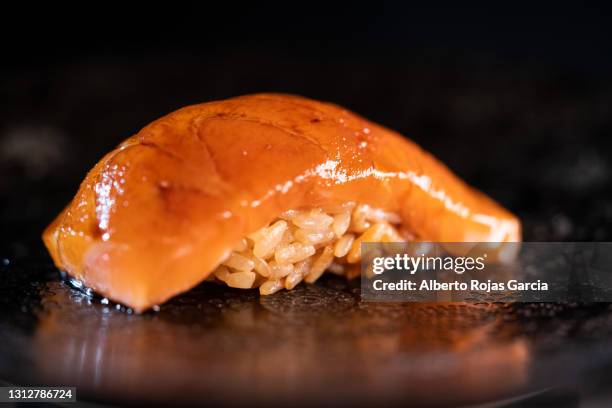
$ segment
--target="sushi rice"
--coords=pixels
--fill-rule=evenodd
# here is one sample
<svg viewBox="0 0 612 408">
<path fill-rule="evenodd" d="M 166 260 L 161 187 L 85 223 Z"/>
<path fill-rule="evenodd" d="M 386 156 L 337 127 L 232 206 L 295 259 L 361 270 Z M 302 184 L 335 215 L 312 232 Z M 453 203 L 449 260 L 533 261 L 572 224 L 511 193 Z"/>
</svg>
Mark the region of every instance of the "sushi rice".
<svg viewBox="0 0 612 408">
<path fill-rule="evenodd" d="M 361 259 L 361 242 L 403 242 L 411 239 L 410 235 L 399 229 L 400 218 L 397 214 L 391 213 L 362 204 L 348 203 L 332 207 L 291 210 L 287 211 L 268 225 L 242 239 L 229 255 L 214 271 L 210 279 L 222 282 L 231 287 L 244 289 L 259 288 L 261 295 L 270 295 L 282 289 L 292 289 L 302 281 L 313 283 L 326 271 L 352 278 L 359 275 L 359 263 Z"/>
</svg>

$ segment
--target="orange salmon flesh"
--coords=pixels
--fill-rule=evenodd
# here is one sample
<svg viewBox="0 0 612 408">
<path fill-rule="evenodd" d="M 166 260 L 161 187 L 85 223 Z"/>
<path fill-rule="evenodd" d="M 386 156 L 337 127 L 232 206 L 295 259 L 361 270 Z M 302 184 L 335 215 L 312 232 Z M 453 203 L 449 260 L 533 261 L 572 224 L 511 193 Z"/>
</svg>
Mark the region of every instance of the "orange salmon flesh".
<svg viewBox="0 0 612 408">
<path fill-rule="evenodd" d="M 310 242 L 307 219 L 302 227 L 289 219 L 288 225 L 292 235 L 280 255 L 266 253 L 268 264 L 277 265 L 278 275 L 246 274 L 230 277 L 226 273 L 252 272 L 242 258 L 229 258 L 243 250 L 253 251 L 255 243 L 252 238 L 257 231 L 274 232 L 267 229 L 283 214 L 299 209 L 328 209 L 354 202 L 395 218 L 386 221 L 388 236 L 439 242 L 515 242 L 521 240 L 520 223 L 516 217 L 482 193 L 471 188 L 431 155 L 403 136 L 335 105 L 295 96 L 272 94 L 256 94 L 182 108 L 149 124 L 101 159 L 85 177 L 75 197 L 43 233 L 43 239 L 57 267 L 102 295 L 131 307 L 139 313 L 193 287 L 207 278 L 228 279 L 236 286 L 256 287 L 270 281 L 285 280 L 268 284 L 262 292 L 270 293 L 304 279 L 311 269 L 304 269 L 300 277 L 295 270 L 301 256 L 308 255 L 313 263 L 326 253 L 317 268 L 333 266 L 330 253 L 342 237 L 329 235 L 330 241 Z M 282 270 L 280 260 L 291 260 L 294 281 L 286 285 L 288 267 Z M 342 235 L 353 234 L 355 239 L 366 232 L 346 228 Z M 369 220 L 368 229 L 378 222 Z M 349 239 L 345 238 L 341 247 L 345 248 Z M 336 213 L 324 213 L 334 219 Z M 326 227 L 333 232 L 330 221 Z"/>
</svg>

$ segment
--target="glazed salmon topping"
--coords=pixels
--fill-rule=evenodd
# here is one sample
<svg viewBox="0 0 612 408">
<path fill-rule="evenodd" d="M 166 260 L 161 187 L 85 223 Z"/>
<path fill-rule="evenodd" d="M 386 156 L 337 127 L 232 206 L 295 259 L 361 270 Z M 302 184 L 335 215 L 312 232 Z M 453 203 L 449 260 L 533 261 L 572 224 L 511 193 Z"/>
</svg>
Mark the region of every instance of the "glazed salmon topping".
<svg viewBox="0 0 612 408">
<path fill-rule="evenodd" d="M 258 287 L 263 294 L 294 286 L 302 280 L 315 281 L 326 268 L 352 277 L 351 266 L 359 262 L 359 242 L 404 238 L 402 231 L 409 231 L 422 240 L 438 242 L 504 242 L 521 240 L 519 219 L 491 199 L 468 186 L 439 161 L 405 137 L 335 105 L 290 95 L 256 94 L 186 107 L 152 122 L 101 159 L 86 176 L 73 200 L 45 231 L 43 238 L 56 266 L 100 294 L 140 312 L 161 303 L 212 276 L 234 287 Z"/>
</svg>

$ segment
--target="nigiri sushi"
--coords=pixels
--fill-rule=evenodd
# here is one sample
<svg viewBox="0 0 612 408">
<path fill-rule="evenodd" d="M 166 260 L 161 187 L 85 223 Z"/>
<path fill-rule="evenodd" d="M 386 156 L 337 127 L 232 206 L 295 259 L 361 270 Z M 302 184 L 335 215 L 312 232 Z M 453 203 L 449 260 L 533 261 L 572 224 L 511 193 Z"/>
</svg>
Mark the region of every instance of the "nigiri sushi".
<svg viewBox="0 0 612 408">
<path fill-rule="evenodd" d="M 422 240 L 441 242 L 520 242 L 520 220 L 491 199 L 467 185 L 440 162 L 405 137 L 335 105 L 296 96 L 276 94 L 257 94 L 185 107 L 152 122 L 101 159 L 86 176 L 73 200 L 44 231 L 43 240 L 57 267 L 100 294 L 140 312 L 157 305 L 209 278 L 236 288 L 258 288 L 262 296 L 317 280 L 325 270 L 354 277 L 362 242 L 384 242 Z"/>
</svg>

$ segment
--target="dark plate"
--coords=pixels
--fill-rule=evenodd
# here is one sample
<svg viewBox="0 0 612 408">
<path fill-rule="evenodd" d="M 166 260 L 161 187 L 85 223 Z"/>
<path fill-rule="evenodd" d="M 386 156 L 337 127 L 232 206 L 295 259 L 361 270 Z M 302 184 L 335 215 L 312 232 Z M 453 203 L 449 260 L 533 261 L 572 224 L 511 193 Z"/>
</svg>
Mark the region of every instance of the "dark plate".
<svg viewBox="0 0 612 408">
<path fill-rule="evenodd" d="M 302 285 L 295 290 L 260 298 L 256 291 L 233 290 L 208 282 L 162 306 L 159 311 L 137 315 L 122 307 L 88 295 L 66 283 L 47 264 L 34 265 L 10 265 L 2 269 L 3 304 L 0 331 L 0 377 L 7 383 L 77 386 L 79 399 L 102 402 L 217 402 L 243 404 L 263 403 L 275 406 L 298 401 L 304 404 L 325 402 L 336 405 L 406 404 L 434 406 L 465 405 L 539 398 L 578 397 L 586 385 L 594 388 L 606 378 L 604 369 L 612 366 L 612 309 L 606 304 L 583 305 L 533 304 L 385 304 L 360 302 L 358 283 L 329 276 L 315 285 Z"/>
</svg>

